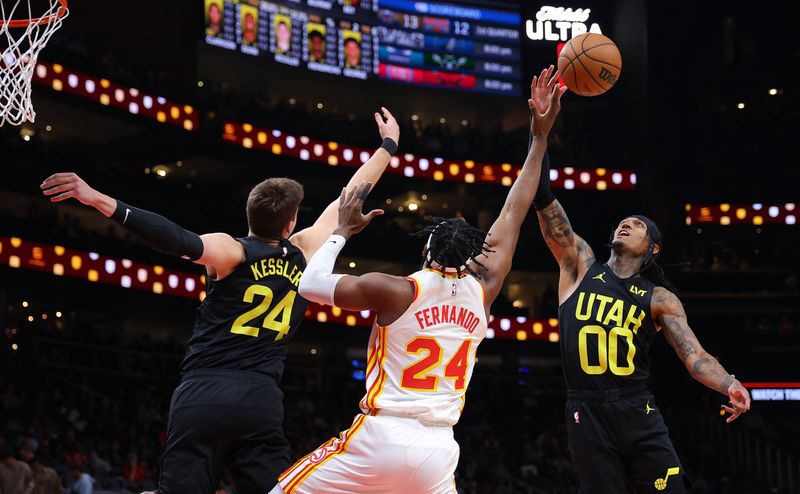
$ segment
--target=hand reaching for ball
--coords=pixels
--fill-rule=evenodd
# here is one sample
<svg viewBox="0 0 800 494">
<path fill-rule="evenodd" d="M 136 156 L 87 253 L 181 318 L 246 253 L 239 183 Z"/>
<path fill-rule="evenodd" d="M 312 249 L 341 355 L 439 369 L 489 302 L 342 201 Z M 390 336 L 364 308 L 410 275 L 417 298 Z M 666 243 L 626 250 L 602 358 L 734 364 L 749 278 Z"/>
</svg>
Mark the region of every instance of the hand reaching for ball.
<svg viewBox="0 0 800 494">
<path fill-rule="evenodd" d="M 560 98 L 567 89 L 558 82 L 557 72 L 554 73 L 554 68 L 552 65 L 548 68 L 543 70 L 539 76 L 534 76 L 531 85 L 531 96 L 528 101 L 528 105 L 532 115 L 531 124 L 531 132 L 533 136 L 549 134 L 560 110 Z"/>
</svg>

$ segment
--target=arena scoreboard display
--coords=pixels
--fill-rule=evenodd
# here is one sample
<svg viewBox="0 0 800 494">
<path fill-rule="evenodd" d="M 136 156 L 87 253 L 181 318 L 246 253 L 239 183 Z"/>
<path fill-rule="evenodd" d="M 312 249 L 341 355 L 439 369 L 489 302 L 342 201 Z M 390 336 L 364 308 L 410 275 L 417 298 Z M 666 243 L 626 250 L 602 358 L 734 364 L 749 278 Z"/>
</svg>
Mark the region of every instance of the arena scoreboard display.
<svg viewBox="0 0 800 494">
<path fill-rule="evenodd" d="M 267 58 L 279 63 L 349 78 L 396 81 L 415 85 L 517 96 L 521 94 L 520 43 L 522 20 L 518 10 L 462 3 L 426 2 L 407 0 L 205 0 L 205 43 L 254 56 Z"/>
</svg>

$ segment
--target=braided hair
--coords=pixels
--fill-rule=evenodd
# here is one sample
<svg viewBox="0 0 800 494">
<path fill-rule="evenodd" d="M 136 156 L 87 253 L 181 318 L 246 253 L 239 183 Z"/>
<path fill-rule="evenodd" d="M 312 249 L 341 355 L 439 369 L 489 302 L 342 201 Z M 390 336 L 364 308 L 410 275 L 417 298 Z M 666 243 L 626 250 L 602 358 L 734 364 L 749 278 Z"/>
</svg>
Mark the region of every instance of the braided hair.
<svg viewBox="0 0 800 494">
<path fill-rule="evenodd" d="M 450 268 L 455 269 L 459 277 L 465 272 L 480 279 L 479 275 L 467 264 L 469 260 L 484 269 L 488 269 L 477 260 L 477 256 L 485 252 L 493 252 L 486 242 L 487 233 L 473 227 L 461 218 L 454 218 L 446 219 L 439 217 L 428 216 L 425 220 L 425 228 L 410 235 L 417 237 L 427 237 L 428 241 L 425 248 L 425 259 L 423 267 L 431 267 L 433 262 L 442 267 L 444 277 L 444 270 Z"/>
</svg>

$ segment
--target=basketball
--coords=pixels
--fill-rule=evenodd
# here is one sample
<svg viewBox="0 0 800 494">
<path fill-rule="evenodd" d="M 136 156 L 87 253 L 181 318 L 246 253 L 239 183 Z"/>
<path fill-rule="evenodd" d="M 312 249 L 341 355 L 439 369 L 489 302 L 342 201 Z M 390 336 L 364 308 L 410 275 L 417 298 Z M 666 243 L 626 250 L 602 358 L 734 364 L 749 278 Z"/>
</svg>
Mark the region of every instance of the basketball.
<svg viewBox="0 0 800 494">
<path fill-rule="evenodd" d="M 595 96 L 605 93 L 617 82 L 621 73 L 621 55 L 615 43 L 607 37 L 600 34 L 590 33 L 584 33 L 573 38 L 564 45 L 559 55 L 557 64 L 559 72 L 563 81 L 570 90 L 581 96 Z"/>
</svg>

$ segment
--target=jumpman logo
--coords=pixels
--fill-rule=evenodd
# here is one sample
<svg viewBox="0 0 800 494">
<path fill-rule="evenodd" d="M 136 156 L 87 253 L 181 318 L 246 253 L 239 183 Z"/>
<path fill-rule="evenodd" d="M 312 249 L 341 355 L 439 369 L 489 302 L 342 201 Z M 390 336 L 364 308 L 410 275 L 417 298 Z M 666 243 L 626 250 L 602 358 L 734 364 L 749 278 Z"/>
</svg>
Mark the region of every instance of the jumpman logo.
<svg viewBox="0 0 800 494">
<path fill-rule="evenodd" d="M 651 411 L 656 411 L 656 409 L 651 407 L 650 404 L 649 400 L 646 404 L 646 414 L 649 415 Z"/>
<path fill-rule="evenodd" d="M 592 278 L 593 279 L 602 281 L 605 285 L 606 282 L 603 277 L 605 276 L 606 272 L 604 272 Z"/>
<path fill-rule="evenodd" d="M 679 467 L 673 467 L 669 468 L 665 477 L 657 479 L 654 483 L 655 488 L 660 491 L 666 489 L 669 477 L 673 475 L 677 475 L 681 472 Z"/>
</svg>

